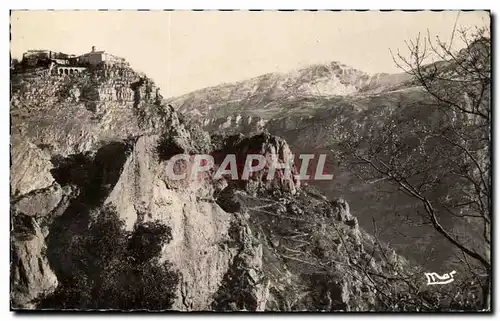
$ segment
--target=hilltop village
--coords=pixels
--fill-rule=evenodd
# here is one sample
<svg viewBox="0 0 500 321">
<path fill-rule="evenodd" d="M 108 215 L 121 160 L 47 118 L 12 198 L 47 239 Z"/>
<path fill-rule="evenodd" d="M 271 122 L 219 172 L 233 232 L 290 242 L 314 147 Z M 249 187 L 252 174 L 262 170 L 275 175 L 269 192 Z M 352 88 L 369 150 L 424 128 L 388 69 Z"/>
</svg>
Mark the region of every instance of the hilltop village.
<svg viewBox="0 0 500 321">
<path fill-rule="evenodd" d="M 11 71 L 13 78 L 12 90 L 22 90 L 27 98 L 22 104 L 26 106 L 41 103 L 45 100 L 56 99 L 84 103 L 90 110 L 97 110 L 98 105 L 102 102 L 114 102 L 124 103 L 128 102 L 137 104 L 139 100 L 159 104 L 163 99 L 155 83 L 144 74 L 133 70 L 125 59 L 102 50 L 98 50 L 93 45 L 90 52 L 78 55 L 46 50 L 29 50 L 23 54 L 21 61 L 13 60 Z"/>
<path fill-rule="evenodd" d="M 103 66 L 117 66 L 128 67 L 129 65 L 125 59 L 114 55 L 102 50 L 97 50 L 93 45 L 91 51 L 78 56 L 74 54 L 70 54 L 46 50 L 29 50 L 23 54 L 23 55 L 20 65 L 24 69 L 36 69 L 47 68 L 51 74 L 66 75 L 77 73 L 80 73 L 92 67 Z"/>
</svg>

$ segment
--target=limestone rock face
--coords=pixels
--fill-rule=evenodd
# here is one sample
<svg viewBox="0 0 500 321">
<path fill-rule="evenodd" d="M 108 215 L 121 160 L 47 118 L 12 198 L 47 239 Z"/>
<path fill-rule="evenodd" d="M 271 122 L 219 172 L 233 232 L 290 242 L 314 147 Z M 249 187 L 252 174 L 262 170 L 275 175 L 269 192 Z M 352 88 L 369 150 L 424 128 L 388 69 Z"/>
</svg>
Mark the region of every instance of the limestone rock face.
<svg viewBox="0 0 500 321">
<path fill-rule="evenodd" d="M 54 180 L 50 173 L 52 166 L 50 162 L 50 158 L 46 155 L 35 145 L 18 139 L 12 138 L 13 142 L 11 152 L 12 163 L 11 168 L 11 189 L 15 195 L 20 195 L 25 194 L 31 191 L 48 187 L 52 184 Z"/>
<path fill-rule="evenodd" d="M 222 160 L 229 154 L 236 154 L 236 161 L 238 165 L 238 177 L 242 178 L 245 166 L 250 164 L 246 164 L 247 158 L 253 155 L 262 155 L 266 160 L 262 170 L 255 172 L 250 172 L 247 180 L 240 180 L 240 185 L 244 186 L 248 191 L 260 189 L 265 189 L 269 190 L 274 189 L 295 193 L 300 189 L 300 181 L 296 176 L 298 172 L 294 164 L 292 152 L 286 141 L 278 137 L 264 133 L 250 137 L 245 137 L 241 135 L 229 136 L 219 148 L 214 151 L 217 165 L 220 165 Z M 279 164 L 289 164 L 290 168 L 288 173 L 283 169 L 276 168 L 271 174 L 270 172 L 274 163 Z"/>
<path fill-rule="evenodd" d="M 21 213 L 25 215 L 32 216 L 44 217 L 52 213 L 56 208 L 60 207 L 62 202 L 64 201 L 64 197 L 69 195 L 72 192 L 70 187 L 62 188 L 58 183 L 54 182 L 54 184 L 44 189 L 38 189 L 21 197 L 18 202 L 13 202 L 12 207 L 16 212 Z"/>
<path fill-rule="evenodd" d="M 160 221 L 171 227 L 173 240 L 166 246 L 162 253 L 162 259 L 171 262 L 174 268 L 182 275 L 178 290 L 178 295 L 173 308 L 183 310 L 200 310 L 207 309 L 211 301 L 211 296 L 217 289 L 224 274 L 235 254 L 235 249 L 220 250 L 220 246 L 229 240 L 228 232 L 232 217 L 211 200 L 214 187 L 207 183 L 195 181 L 191 184 L 173 189 L 166 173 L 166 164 L 157 157 L 156 150 L 159 143 L 159 136 L 143 136 L 138 139 L 123 167 L 119 178 L 105 202 L 115 206 L 120 216 L 125 222 L 127 228 L 131 229 L 137 222 Z"/>
<path fill-rule="evenodd" d="M 35 301 L 41 296 L 50 294 L 57 288 L 58 281 L 48 262 L 46 255 L 46 247 L 43 234 L 40 227 L 34 218 L 26 215 L 19 214 L 14 218 L 13 223 L 14 229 L 11 235 L 11 248 L 12 252 L 11 271 L 11 300 L 13 308 L 36 308 Z"/>
<path fill-rule="evenodd" d="M 213 302 L 211 308 L 218 311 L 265 311 L 269 292 L 269 280 L 266 276 L 263 265 L 263 247 L 254 236 L 245 219 L 241 216 L 237 216 L 237 220 L 233 224 L 230 231 L 232 232 L 233 242 L 238 245 L 238 251 L 226 273 L 216 294 Z"/>
</svg>

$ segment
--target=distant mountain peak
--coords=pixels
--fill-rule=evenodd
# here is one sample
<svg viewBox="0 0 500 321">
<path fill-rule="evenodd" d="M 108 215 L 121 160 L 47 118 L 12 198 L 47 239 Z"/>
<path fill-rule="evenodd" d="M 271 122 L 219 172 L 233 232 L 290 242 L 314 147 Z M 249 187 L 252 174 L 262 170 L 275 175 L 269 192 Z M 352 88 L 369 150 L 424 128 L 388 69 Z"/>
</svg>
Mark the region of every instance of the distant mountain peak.
<svg viewBox="0 0 500 321">
<path fill-rule="evenodd" d="M 283 72 L 269 73 L 249 79 L 233 83 L 226 83 L 216 86 L 205 88 L 177 97 L 169 99 L 170 103 L 182 112 L 204 116 L 209 115 L 225 116 L 246 110 L 249 115 L 262 116 L 257 111 L 267 109 L 283 110 L 289 101 L 313 98 L 327 99 L 334 97 L 353 97 L 359 95 L 375 94 L 400 88 L 408 83 L 408 76 L 404 74 L 379 74 L 371 75 L 365 72 L 348 66 L 338 61 L 333 61 L 325 63 L 319 63 L 306 66 L 291 71 Z"/>
</svg>

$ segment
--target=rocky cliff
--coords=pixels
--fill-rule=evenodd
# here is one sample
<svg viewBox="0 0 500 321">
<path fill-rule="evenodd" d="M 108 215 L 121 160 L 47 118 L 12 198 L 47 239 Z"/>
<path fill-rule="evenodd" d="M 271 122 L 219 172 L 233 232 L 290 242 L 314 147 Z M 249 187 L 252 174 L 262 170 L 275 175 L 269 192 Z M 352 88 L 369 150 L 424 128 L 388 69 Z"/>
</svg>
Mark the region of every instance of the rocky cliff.
<svg viewBox="0 0 500 321">
<path fill-rule="evenodd" d="M 108 70 L 97 68 L 80 75 L 66 76 L 20 73 L 12 75 L 11 126 L 11 306 L 16 309 L 133 309 L 198 311 L 203 310 L 287 311 L 306 310 L 324 311 L 417 310 L 432 306 L 432 301 L 418 301 L 411 295 L 422 291 L 422 279 L 415 267 L 361 228 L 344 200 L 326 198 L 309 185 L 279 175 L 271 182 L 258 175 L 248 181 L 215 179 L 212 171 L 203 173 L 197 180 L 171 180 L 166 171 L 172 155 L 201 153 L 236 154 L 260 153 L 286 161 L 292 150 L 284 140 L 268 134 L 253 136 L 210 136 L 198 127 L 180 117 L 172 108 L 162 105 L 151 80 L 129 69 Z"/>
</svg>

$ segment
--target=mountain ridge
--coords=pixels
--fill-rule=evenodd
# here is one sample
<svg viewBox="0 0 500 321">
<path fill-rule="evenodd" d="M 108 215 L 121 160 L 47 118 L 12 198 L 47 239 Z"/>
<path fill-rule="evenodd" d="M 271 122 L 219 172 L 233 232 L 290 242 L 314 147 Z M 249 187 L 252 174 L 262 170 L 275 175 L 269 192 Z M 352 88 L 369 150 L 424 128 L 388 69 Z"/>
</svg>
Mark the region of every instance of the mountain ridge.
<svg viewBox="0 0 500 321">
<path fill-rule="evenodd" d="M 358 96 L 368 96 L 412 87 L 408 76 L 404 74 L 379 74 L 369 75 L 359 70 L 349 67 L 337 62 L 332 62 L 327 64 L 317 64 L 287 72 L 269 73 L 245 80 L 200 89 L 180 96 L 166 99 L 167 103 L 171 104 L 181 112 L 187 112 L 201 115 L 205 117 L 216 114 L 218 110 L 230 108 L 237 104 L 242 106 L 233 107 L 243 109 L 250 113 L 254 107 L 255 117 L 261 111 L 270 117 L 276 113 L 271 110 L 276 109 L 276 103 L 281 102 L 285 104 L 296 99 L 326 99 L 338 97 L 343 97 L 347 99 Z M 224 108 L 219 106 L 224 101 Z"/>
</svg>

